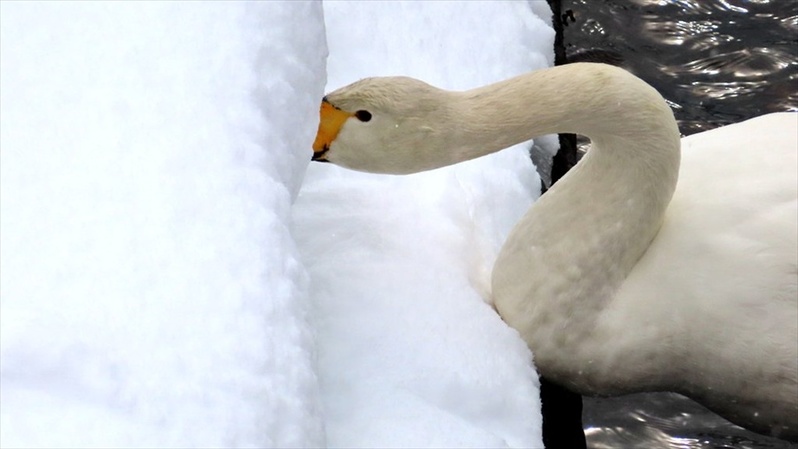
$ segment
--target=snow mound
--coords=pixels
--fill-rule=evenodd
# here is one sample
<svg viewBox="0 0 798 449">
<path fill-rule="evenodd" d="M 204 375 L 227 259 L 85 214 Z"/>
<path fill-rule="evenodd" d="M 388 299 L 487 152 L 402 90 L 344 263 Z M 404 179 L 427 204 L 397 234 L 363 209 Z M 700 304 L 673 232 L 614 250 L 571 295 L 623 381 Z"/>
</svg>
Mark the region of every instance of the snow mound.
<svg viewBox="0 0 798 449">
<path fill-rule="evenodd" d="M 326 51 L 321 5 L 314 3 L 2 3 L 2 209 L 0 229 L 2 300 L 1 346 L 2 404 L 0 435 L 4 446 L 86 447 L 91 446 L 307 446 L 324 444 L 313 359 L 313 341 L 307 322 L 307 279 L 287 227 L 290 206 L 307 163 L 323 83 Z"/>
</svg>

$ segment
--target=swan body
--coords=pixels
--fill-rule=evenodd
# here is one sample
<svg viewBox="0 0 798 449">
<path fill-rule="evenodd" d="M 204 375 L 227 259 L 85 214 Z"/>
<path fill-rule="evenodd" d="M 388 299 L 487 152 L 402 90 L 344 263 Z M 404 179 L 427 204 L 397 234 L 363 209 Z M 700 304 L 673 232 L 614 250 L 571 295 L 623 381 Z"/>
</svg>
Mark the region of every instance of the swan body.
<svg viewBox="0 0 798 449">
<path fill-rule="evenodd" d="M 362 171 L 401 174 L 432 169 L 488 154 L 545 133 L 570 132 L 591 137 L 592 147 L 584 159 L 530 208 L 508 237 L 493 267 L 491 299 L 500 315 L 530 345 L 540 374 L 585 395 L 616 395 L 642 391 L 675 391 L 689 396 L 733 422 L 759 432 L 798 441 L 798 113 L 773 114 L 681 139 L 670 108 L 654 89 L 624 70 L 601 64 L 582 63 L 538 71 L 466 92 L 445 91 L 408 77 L 368 78 L 329 94 L 322 102 L 322 117 L 312 158 Z"/>
</svg>

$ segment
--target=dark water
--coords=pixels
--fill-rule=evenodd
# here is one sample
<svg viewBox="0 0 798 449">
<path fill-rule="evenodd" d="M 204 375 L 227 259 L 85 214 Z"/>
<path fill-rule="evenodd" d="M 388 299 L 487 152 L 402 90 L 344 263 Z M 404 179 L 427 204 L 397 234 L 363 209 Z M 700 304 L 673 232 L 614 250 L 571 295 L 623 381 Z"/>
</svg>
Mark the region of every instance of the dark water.
<svg viewBox="0 0 798 449">
<path fill-rule="evenodd" d="M 563 31 L 567 53 L 571 55 L 590 49 L 600 49 L 606 56 L 623 58 L 622 65 L 657 88 L 672 105 L 682 133 L 687 135 L 771 112 L 798 111 L 798 0 L 562 0 L 563 11 L 573 13 Z M 684 397 L 675 394 L 655 393 L 608 399 L 585 398 L 584 422 L 590 448 L 798 448 L 798 445 L 756 434 L 737 427 Z"/>
<path fill-rule="evenodd" d="M 798 111 L 798 0 L 563 0 L 563 11 L 572 10 L 574 20 L 568 19 L 564 32 L 566 49 L 569 53 L 594 48 L 616 52 L 623 58 L 623 66 L 656 87 L 673 106 L 683 134 L 687 135 L 771 112 L 784 111 Z"/>
</svg>

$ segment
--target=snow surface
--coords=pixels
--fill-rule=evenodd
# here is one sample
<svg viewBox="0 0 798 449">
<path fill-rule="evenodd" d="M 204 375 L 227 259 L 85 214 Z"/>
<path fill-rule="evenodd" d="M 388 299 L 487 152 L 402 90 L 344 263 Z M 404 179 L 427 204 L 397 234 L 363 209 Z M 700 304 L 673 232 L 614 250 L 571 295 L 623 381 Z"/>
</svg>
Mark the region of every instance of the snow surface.
<svg viewBox="0 0 798 449">
<path fill-rule="evenodd" d="M 2 122 L 0 244 L 2 248 L 1 396 L 0 425 L 3 446 L 124 446 L 282 446 L 324 445 L 317 384 L 313 367 L 312 336 L 307 321 L 307 280 L 287 227 L 293 191 L 298 190 L 314 131 L 307 123 L 317 120 L 317 99 L 323 91 L 325 46 L 320 3 L 136 3 L 2 3 Z"/>
<path fill-rule="evenodd" d="M 538 385 L 529 350 L 487 305 L 490 265 L 507 232 L 538 194 L 539 181 L 523 146 L 459 166 L 403 177 L 365 175 L 309 161 L 322 93 L 365 76 L 396 74 L 414 76 L 444 88 L 465 89 L 552 64 L 552 36 L 545 2 L 461 2 L 33 3 L 0 2 L 0 427 L 0 445 L 7 447 L 258 446 L 541 446 Z"/>
</svg>

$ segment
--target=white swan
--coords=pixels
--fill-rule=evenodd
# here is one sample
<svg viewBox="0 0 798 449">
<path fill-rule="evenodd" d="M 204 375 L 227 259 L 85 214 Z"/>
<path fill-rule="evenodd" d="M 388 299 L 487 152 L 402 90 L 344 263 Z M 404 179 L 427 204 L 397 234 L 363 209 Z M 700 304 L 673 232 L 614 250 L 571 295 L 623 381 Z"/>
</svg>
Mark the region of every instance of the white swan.
<svg viewBox="0 0 798 449">
<path fill-rule="evenodd" d="M 444 91 L 412 78 L 367 78 L 329 94 L 323 101 L 313 159 L 368 172 L 402 174 L 432 169 L 491 153 L 539 135 L 558 132 L 580 133 L 591 138 L 592 148 L 580 163 L 535 204 L 511 232 L 492 270 L 493 303 L 504 320 L 518 331 L 532 349 L 539 373 L 584 394 L 615 395 L 641 391 L 673 391 L 685 394 L 736 423 L 763 433 L 796 441 L 798 433 L 798 114 L 774 114 L 683 139 L 680 170 L 680 137 L 670 108 L 655 90 L 626 71 L 602 64 L 573 64 L 535 72 L 466 92 Z"/>
</svg>

